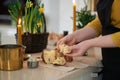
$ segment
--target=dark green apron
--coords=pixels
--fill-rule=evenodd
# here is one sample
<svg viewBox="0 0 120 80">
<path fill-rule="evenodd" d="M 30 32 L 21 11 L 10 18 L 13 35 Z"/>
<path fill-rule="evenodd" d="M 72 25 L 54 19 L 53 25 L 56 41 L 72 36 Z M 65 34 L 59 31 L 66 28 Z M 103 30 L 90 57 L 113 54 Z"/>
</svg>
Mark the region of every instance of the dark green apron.
<svg viewBox="0 0 120 80">
<path fill-rule="evenodd" d="M 116 47 L 117 48 L 102 48 L 102 55 L 103 59 L 102 62 L 104 67 L 103 68 L 103 79 L 101 80 L 120 80 L 120 48 Z M 114 33 L 120 31 L 120 29 L 114 27 L 111 23 L 111 18 L 110 20 L 111 14 L 111 7 L 114 0 L 99 0 L 98 4 L 97 5 L 97 10 L 100 21 L 102 25 L 102 34 L 103 36 L 106 35 Z M 118 10 L 120 10 L 119 8 Z"/>
</svg>

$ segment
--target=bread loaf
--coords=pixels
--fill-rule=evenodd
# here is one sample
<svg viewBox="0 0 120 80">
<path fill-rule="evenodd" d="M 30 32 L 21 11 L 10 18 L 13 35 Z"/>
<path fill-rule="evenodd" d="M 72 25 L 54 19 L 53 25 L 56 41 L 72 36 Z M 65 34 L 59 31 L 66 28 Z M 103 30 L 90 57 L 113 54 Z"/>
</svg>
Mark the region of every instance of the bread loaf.
<svg viewBox="0 0 120 80">
<path fill-rule="evenodd" d="M 54 61 L 53 62 L 52 64 L 56 65 L 61 66 L 66 64 L 66 61 L 64 57 L 56 57 L 58 58 Z"/>
<path fill-rule="evenodd" d="M 66 62 L 70 62 L 74 60 L 72 59 L 74 58 L 64 55 L 67 54 L 71 53 L 71 51 L 67 45 L 64 44 L 59 46 L 59 50 L 55 49 L 56 50 L 44 50 L 42 54 L 42 59 L 44 63 L 48 64 L 61 65 L 65 65 Z"/>
<path fill-rule="evenodd" d="M 60 54 L 61 52 L 63 54 L 65 59 L 66 59 L 67 62 L 72 62 L 73 60 L 73 58 L 69 56 L 66 56 L 66 54 L 70 54 L 71 52 L 71 50 L 68 45 L 65 44 L 59 45 Z"/>
<path fill-rule="evenodd" d="M 71 53 L 71 50 L 68 45 L 64 44 L 60 45 L 59 44 L 59 48 L 60 52 L 64 54 L 64 55 L 67 54 Z"/>
<path fill-rule="evenodd" d="M 73 61 L 73 57 L 68 56 L 64 55 L 65 60 L 68 62 L 72 62 Z"/>
<path fill-rule="evenodd" d="M 43 62 L 47 63 L 45 64 L 50 64 L 55 60 L 57 59 L 57 54 L 55 50 L 50 50 L 52 51 L 46 50 L 44 50 L 42 54 L 42 58 Z"/>
</svg>

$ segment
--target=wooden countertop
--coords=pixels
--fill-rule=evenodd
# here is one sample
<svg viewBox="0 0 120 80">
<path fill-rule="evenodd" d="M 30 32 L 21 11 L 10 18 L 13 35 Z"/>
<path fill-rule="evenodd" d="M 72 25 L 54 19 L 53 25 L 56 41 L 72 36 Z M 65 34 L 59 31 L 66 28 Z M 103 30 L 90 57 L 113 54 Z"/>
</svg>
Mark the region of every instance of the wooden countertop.
<svg viewBox="0 0 120 80">
<path fill-rule="evenodd" d="M 75 69 L 71 71 L 63 71 L 52 68 L 41 66 L 41 63 L 39 63 L 39 67 L 34 69 L 31 69 L 27 67 L 26 62 L 24 62 L 24 67 L 22 69 L 14 71 L 0 71 L 0 80 L 92 80 L 92 76 L 91 75 L 93 71 L 94 73 L 95 67 L 98 67 L 98 63 L 96 66 L 96 62 L 93 61 L 92 58 L 86 57 L 80 57 L 82 58 L 78 58 L 80 59 L 82 63 L 86 64 L 91 62 L 91 64 L 89 64 L 89 66 L 82 68 Z M 35 53 L 37 54 L 32 54 L 32 56 L 36 57 L 40 57 L 40 53 Z M 94 64 L 95 64 L 94 66 L 90 66 Z"/>
</svg>

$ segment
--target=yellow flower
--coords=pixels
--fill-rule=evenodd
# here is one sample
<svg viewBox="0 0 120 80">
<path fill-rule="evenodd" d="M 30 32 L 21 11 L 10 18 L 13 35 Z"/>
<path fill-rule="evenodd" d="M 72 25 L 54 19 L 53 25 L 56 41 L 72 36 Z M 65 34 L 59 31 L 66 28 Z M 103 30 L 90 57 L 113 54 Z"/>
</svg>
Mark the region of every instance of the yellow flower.
<svg viewBox="0 0 120 80">
<path fill-rule="evenodd" d="M 44 13 L 44 8 L 42 7 L 40 7 L 39 10 L 40 13 Z"/>
<path fill-rule="evenodd" d="M 42 22 L 41 21 L 37 23 L 38 28 L 39 27 L 42 27 Z"/>
<path fill-rule="evenodd" d="M 26 7 L 29 8 L 33 6 L 33 3 L 31 1 L 26 3 Z"/>
<path fill-rule="evenodd" d="M 33 5 L 33 4 L 30 0 L 30 7 L 34 6 Z"/>
</svg>

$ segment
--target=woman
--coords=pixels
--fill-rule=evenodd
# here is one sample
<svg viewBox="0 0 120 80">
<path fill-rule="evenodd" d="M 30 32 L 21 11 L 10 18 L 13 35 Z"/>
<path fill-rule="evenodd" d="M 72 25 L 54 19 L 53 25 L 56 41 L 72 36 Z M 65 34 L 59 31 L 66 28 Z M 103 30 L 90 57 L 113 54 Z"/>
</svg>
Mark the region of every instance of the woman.
<svg viewBox="0 0 120 80">
<path fill-rule="evenodd" d="M 97 9 L 98 17 L 96 17 L 96 19 L 89 23 L 83 28 L 74 32 L 74 33 L 68 35 L 63 38 L 59 41 L 58 40 L 57 46 L 64 43 L 70 45 L 72 52 L 71 54 L 68 54 L 68 56 L 73 56 L 84 55 L 84 54 L 89 48 L 94 47 L 101 47 L 102 49 L 102 55 L 103 59 L 102 62 L 104 67 L 103 68 L 103 76 L 102 80 L 120 80 L 120 14 L 120 0 L 99 0 L 97 5 Z M 103 35 L 102 36 L 98 37 L 99 35 Z"/>
</svg>

